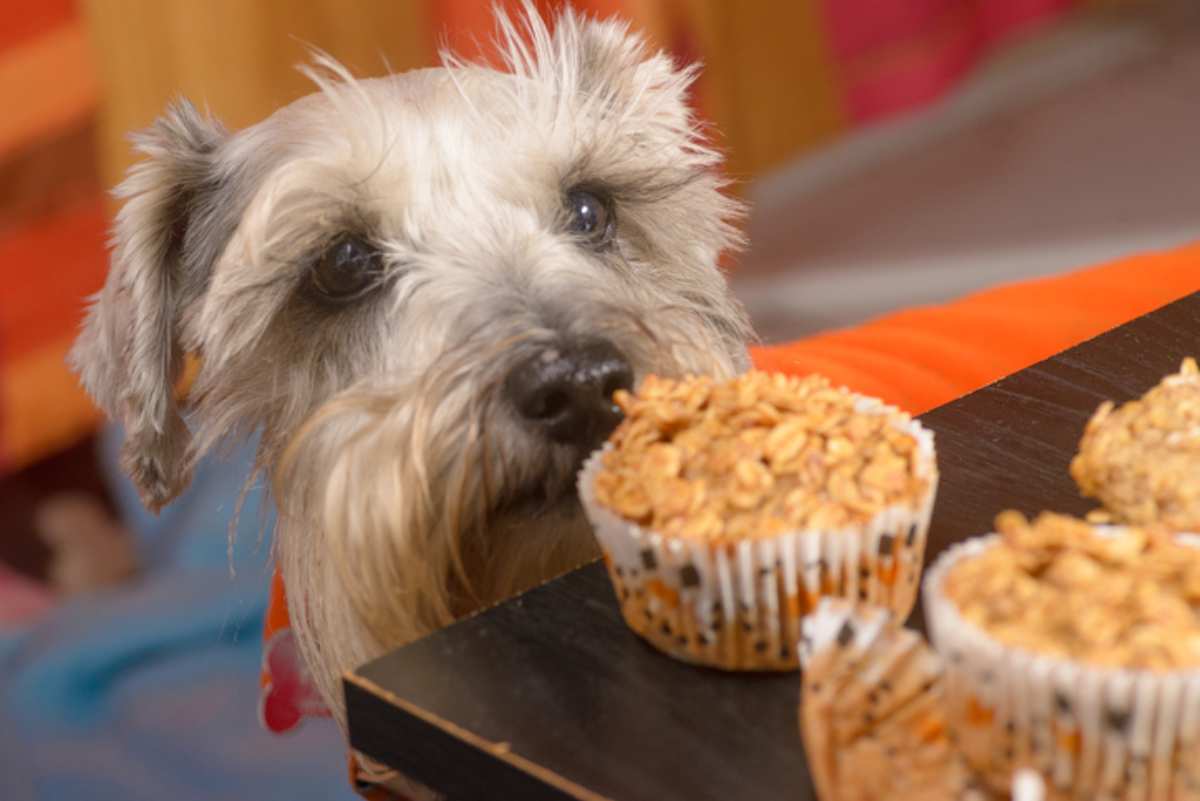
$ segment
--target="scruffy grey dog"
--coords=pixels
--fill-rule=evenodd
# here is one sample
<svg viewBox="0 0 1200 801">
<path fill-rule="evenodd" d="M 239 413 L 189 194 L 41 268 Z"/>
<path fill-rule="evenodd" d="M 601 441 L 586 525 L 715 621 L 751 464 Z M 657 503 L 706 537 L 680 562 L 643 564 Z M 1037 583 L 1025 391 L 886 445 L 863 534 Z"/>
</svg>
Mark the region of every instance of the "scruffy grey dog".
<svg viewBox="0 0 1200 801">
<path fill-rule="evenodd" d="M 269 478 L 279 510 L 275 546 L 303 659 L 339 723 L 344 723 L 339 678 L 344 670 L 584 561 L 595 551 L 573 488 L 578 465 L 618 421 L 611 394 L 651 372 L 732 374 L 747 367 L 748 324 L 717 267 L 720 253 L 735 243 L 736 204 L 722 194 L 717 155 L 704 142 L 684 101 L 693 69 L 679 69 L 620 25 L 563 14 L 551 30 L 528 8 L 518 24 L 498 18 L 506 72 L 443 56 L 443 67 L 360 81 L 326 58 L 308 72 L 321 90 L 234 134 L 180 102 L 135 141 L 146 158 L 116 191 L 126 202 L 116 221 L 112 266 L 72 356 L 88 390 L 128 431 L 122 460 L 150 508 L 159 509 L 185 488 L 194 462 L 222 439 L 262 432 L 257 468 Z M 187 353 L 201 364 L 184 412 L 173 392 Z"/>
</svg>

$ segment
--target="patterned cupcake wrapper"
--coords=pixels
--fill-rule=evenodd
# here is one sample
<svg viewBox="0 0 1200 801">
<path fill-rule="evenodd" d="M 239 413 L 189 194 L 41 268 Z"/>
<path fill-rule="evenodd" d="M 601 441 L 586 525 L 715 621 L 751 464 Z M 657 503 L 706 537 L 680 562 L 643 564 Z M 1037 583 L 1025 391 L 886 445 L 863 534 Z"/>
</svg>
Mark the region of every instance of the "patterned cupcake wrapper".
<svg viewBox="0 0 1200 801">
<path fill-rule="evenodd" d="M 799 721 L 809 769 L 820 801 L 847 799 L 928 799 L 932 801 L 953 801 L 965 775 L 946 738 L 940 691 L 941 663 L 917 632 L 897 626 L 888 611 L 842 599 L 823 598 L 816 610 L 803 621 L 800 654 L 803 670 Z"/>
<path fill-rule="evenodd" d="M 943 661 L 916 631 L 896 626 L 888 611 L 827 597 L 803 623 L 803 642 L 800 653 L 803 670 L 799 721 L 809 769 L 820 801 L 982 801 L 988 798 L 949 739 L 943 702 Z M 1011 777 L 1009 793 L 995 795 L 1017 801 L 1045 801 L 1044 783 L 1038 774 L 1024 769 Z"/>
<path fill-rule="evenodd" d="M 682 660 L 732 670 L 796 670 L 801 620 L 826 595 L 855 599 L 892 610 L 901 621 L 915 604 L 929 522 L 936 493 L 937 475 L 931 434 L 914 421 L 905 428 L 915 435 L 929 480 L 926 491 L 912 508 L 898 505 L 886 508 L 862 526 L 828 530 L 801 530 L 719 546 L 703 541 L 665 536 L 633 524 L 598 503 L 593 488 L 605 449 L 597 452 L 586 462 L 579 476 L 579 494 L 600 546 L 628 626 L 661 650 Z"/>
<path fill-rule="evenodd" d="M 924 603 L 932 641 L 946 663 L 944 686 L 949 724 L 968 762 L 995 788 L 1004 787 L 1016 768 L 1032 768 L 1048 778 L 1053 790 L 1070 797 L 1120 801 L 1200 801 L 1200 669 L 1156 672 L 1092 666 L 1039 655 L 1001 644 L 961 617 L 942 589 L 947 571 L 960 560 L 981 552 L 997 540 L 995 535 L 969 540 L 946 551 L 930 570 L 924 586 Z"/>
</svg>

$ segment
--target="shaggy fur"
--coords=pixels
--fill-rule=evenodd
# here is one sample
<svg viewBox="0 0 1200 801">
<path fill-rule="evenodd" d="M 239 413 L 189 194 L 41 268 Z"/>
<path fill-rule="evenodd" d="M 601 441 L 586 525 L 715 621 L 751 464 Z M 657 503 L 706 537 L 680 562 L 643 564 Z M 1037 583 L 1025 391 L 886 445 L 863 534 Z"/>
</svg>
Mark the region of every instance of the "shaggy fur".
<svg viewBox="0 0 1200 801">
<path fill-rule="evenodd" d="M 507 373 L 530 356 L 564 341 L 604 337 L 626 355 L 638 378 L 650 372 L 731 374 L 746 368 L 747 323 L 717 267 L 720 253 L 735 243 L 736 204 L 721 194 L 717 155 L 702 142 L 684 101 L 693 71 L 677 69 L 618 24 L 562 15 L 552 31 L 529 9 L 519 24 L 498 20 L 507 72 L 443 57 L 443 67 L 360 81 L 323 56 L 308 72 L 320 91 L 233 135 L 181 101 L 136 142 L 146 157 L 117 191 L 127 201 L 116 222 L 111 275 L 93 305 L 72 359 L 89 391 L 129 432 L 123 462 L 153 509 L 180 493 L 196 460 L 224 438 L 262 432 L 258 466 L 269 478 L 280 510 L 276 546 L 303 658 L 338 720 L 344 724 L 339 675 L 371 657 L 584 561 L 595 551 L 574 494 L 574 473 L 584 453 L 548 440 L 512 409 L 501 390 Z M 371 241 L 385 269 L 378 290 L 350 305 L 329 307 L 305 291 L 312 265 L 331 241 L 347 231 Z M 566 231 L 564 197 L 578 186 L 609 196 L 616 214 L 615 241 L 606 249 L 591 248 Z M 201 361 L 184 422 L 172 391 L 188 352 Z"/>
</svg>

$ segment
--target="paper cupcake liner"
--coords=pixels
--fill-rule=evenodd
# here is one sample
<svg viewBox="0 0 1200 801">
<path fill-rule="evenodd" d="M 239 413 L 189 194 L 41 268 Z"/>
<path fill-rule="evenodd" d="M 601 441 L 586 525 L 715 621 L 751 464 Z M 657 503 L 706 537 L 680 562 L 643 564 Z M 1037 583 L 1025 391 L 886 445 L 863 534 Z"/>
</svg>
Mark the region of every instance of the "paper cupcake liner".
<svg viewBox="0 0 1200 801">
<path fill-rule="evenodd" d="M 942 691 L 943 661 L 917 632 L 896 626 L 890 612 L 844 600 L 827 598 L 802 622 L 803 639 L 800 651 L 803 675 L 799 720 L 808 766 L 820 801 L 987 801 L 996 797 L 1018 801 L 1046 801 L 1042 778 L 1032 771 L 1020 770 L 1010 778 L 1008 794 L 988 792 L 971 772 L 949 737 Z"/>
<path fill-rule="evenodd" d="M 913 421 L 904 428 L 915 436 L 929 480 L 925 493 L 910 506 L 894 505 L 884 509 L 864 524 L 831 530 L 803 529 L 769 537 L 746 539 L 730 545 L 663 535 L 630 522 L 598 503 L 593 487 L 607 446 L 589 457 L 579 476 L 579 495 L 601 548 L 626 622 L 636 632 L 664 652 L 685 661 L 732 670 L 796 670 L 801 620 L 826 595 L 855 599 L 889 609 L 902 621 L 912 609 L 917 595 L 927 532 L 936 492 L 937 476 L 932 434 Z"/>
<path fill-rule="evenodd" d="M 809 767 L 820 801 L 884 799 L 925 799 L 950 801 L 956 797 L 955 789 L 965 784 L 966 775 L 947 738 L 940 691 L 941 663 L 922 638 L 913 631 L 896 626 L 890 612 L 841 599 L 824 598 L 814 613 L 803 620 L 800 659 L 804 667 L 799 721 Z"/>
<path fill-rule="evenodd" d="M 1031 768 L 1047 777 L 1054 791 L 1075 798 L 1150 801 L 1200 801 L 1200 669 L 1155 672 L 1095 666 L 1040 655 L 998 643 L 978 627 L 964 620 L 942 590 L 947 572 L 960 560 L 980 553 L 998 539 L 993 535 L 971 540 L 948 549 L 930 569 L 924 587 L 924 604 L 932 642 L 945 661 L 944 691 L 949 725 L 966 760 L 995 788 L 1004 788 L 1017 768 Z"/>
</svg>

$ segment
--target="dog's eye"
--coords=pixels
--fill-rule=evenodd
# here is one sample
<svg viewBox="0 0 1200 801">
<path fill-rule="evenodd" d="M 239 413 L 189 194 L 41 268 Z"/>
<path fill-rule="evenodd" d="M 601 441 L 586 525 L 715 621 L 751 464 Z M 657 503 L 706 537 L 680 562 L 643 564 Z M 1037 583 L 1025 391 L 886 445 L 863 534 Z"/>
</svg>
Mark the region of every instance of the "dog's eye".
<svg viewBox="0 0 1200 801">
<path fill-rule="evenodd" d="M 595 192 L 581 189 L 573 189 L 567 193 L 566 200 L 568 216 L 568 232 L 577 236 L 594 246 L 605 245 L 611 238 L 615 229 L 615 218 L 610 203 Z"/>
<path fill-rule="evenodd" d="M 379 252 L 361 237 L 347 234 L 339 237 L 329 244 L 313 265 L 310 278 L 312 288 L 322 296 L 330 300 L 341 302 L 357 299 L 379 285 L 383 274 L 382 262 Z"/>
</svg>

